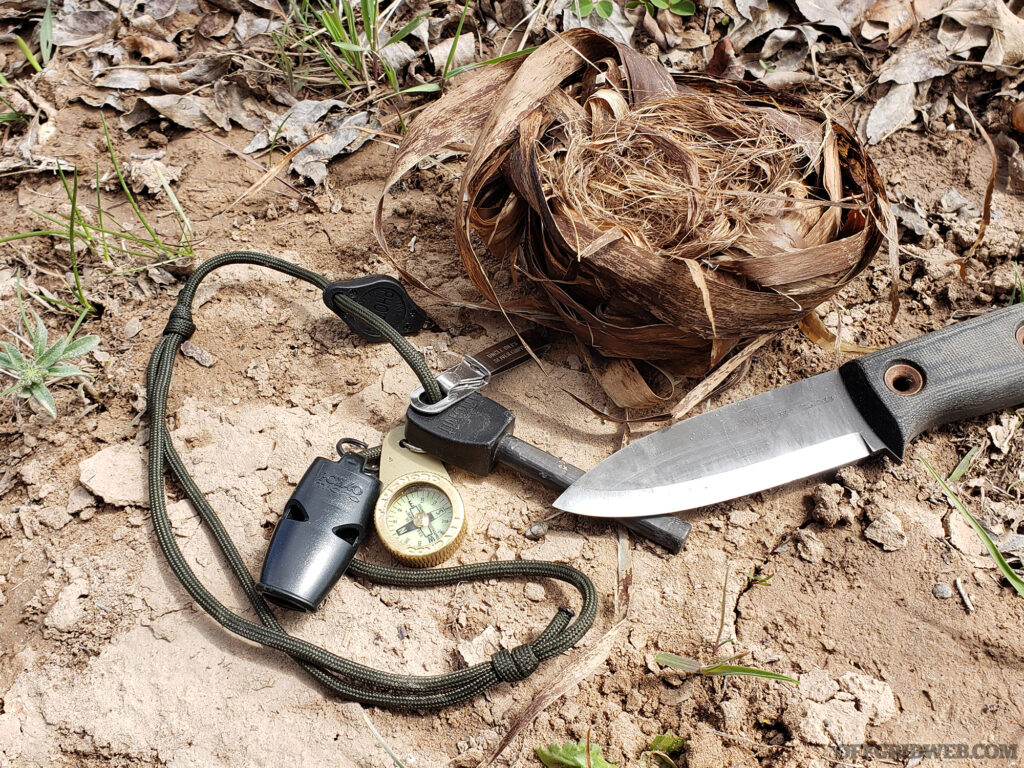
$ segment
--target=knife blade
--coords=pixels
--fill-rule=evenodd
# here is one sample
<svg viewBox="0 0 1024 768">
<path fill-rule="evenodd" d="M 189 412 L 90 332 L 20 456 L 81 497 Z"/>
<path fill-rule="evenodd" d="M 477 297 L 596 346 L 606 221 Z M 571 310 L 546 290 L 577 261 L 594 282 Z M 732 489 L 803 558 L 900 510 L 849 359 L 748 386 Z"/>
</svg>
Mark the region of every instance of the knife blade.
<svg viewBox="0 0 1024 768">
<path fill-rule="evenodd" d="M 850 361 L 841 368 L 695 416 L 652 433 L 613 454 L 575 481 L 555 502 L 554 507 L 580 515 L 625 517 L 659 515 L 702 507 L 771 488 L 883 453 L 902 461 L 908 442 L 929 428 L 1024 404 L 1024 306 L 1016 304 Z"/>
</svg>

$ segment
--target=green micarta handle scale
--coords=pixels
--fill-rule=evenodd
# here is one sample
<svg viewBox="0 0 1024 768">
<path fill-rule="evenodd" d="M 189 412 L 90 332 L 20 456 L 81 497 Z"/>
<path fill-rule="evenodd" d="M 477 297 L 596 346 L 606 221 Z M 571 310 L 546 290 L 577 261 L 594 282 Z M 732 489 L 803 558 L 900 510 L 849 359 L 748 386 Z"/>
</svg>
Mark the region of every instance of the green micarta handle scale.
<svg viewBox="0 0 1024 768">
<path fill-rule="evenodd" d="M 844 383 L 858 409 L 894 457 L 902 459 L 908 442 L 916 436 L 933 427 L 1024 404 L 1024 304 L 1016 304 L 870 354 L 841 366 L 840 372 Z"/>
</svg>

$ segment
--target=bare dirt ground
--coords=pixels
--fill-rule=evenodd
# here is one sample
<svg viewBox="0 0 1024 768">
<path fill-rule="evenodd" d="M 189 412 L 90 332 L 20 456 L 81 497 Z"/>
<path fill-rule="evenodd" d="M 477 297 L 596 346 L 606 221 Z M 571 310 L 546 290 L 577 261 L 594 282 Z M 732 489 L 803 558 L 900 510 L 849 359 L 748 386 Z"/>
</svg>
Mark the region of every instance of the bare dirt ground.
<svg viewBox="0 0 1024 768">
<path fill-rule="evenodd" d="M 685 516 L 695 525 L 686 551 L 673 557 L 644 542 L 631 542 L 634 579 L 628 621 L 605 664 L 522 731 L 497 764 L 535 766 L 534 745 L 592 736 L 612 763 L 634 767 L 654 735 L 670 730 L 688 738 L 684 762 L 689 768 L 894 764 L 858 758 L 837 763 L 833 743 L 1024 743 L 1024 603 L 1007 587 L 918 459 L 923 456 L 947 474 L 972 445 L 985 444 L 964 486 L 971 507 L 998 534 L 1020 533 L 1021 496 L 1004 492 L 1024 468 L 1024 429 L 1004 442 L 1013 414 L 998 414 L 927 433 L 902 466 L 882 460 Z M 389 766 L 357 706 L 328 696 L 286 658 L 229 636 L 187 599 L 157 548 L 143 495 L 143 371 L 182 281 L 179 272 L 113 275 L 102 264 L 88 264 L 85 274 L 105 312 L 86 326 L 104 341 L 87 365 L 97 376 L 87 394 L 57 387 L 58 421 L 6 400 L 0 407 L 0 766 Z M 218 358 L 209 368 L 187 358 L 178 361 L 169 410 L 173 438 L 256 573 L 283 503 L 309 462 L 347 435 L 375 442 L 402 417 L 414 381 L 391 348 L 360 343 L 324 307 L 314 289 L 255 269 L 231 268 L 217 275 L 196 314 L 195 344 Z M 473 526 L 454 563 L 523 557 L 566 561 L 591 576 L 604 600 L 598 621 L 579 649 L 542 667 L 535 677 L 435 714 L 366 713 L 407 766 L 475 766 L 505 733 L 511 719 L 612 626 L 616 570 L 615 528 L 552 513 L 549 491 L 502 470 L 486 480 L 453 471 Z M 200 258 L 241 247 L 271 252 L 335 278 L 395 270 L 381 257 L 371 231 L 372 212 L 393 149 L 377 142 L 331 165 L 327 186 L 314 194 L 319 211 L 264 190 L 225 215 L 221 211 L 260 174 L 201 135 L 171 131 L 166 162 L 185 167 L 176 191 L 198 232 Z M 442 672 L 474 660 L 494 640 L 509 647 L 529 638 L 567 596 L 549 584 L 541 594 L 522 583 L 471 584 L 432 592 L 381 588 L 344 578 L 318 614 L 282 617 L 289 630 L 356 660 L 409 674 Z M 889 278 L 881 259 L 822 313 L 852 341 L 881 347 L 1008 302 L 1024 214 L 1022 199 L 998 190 L 987 241 L 960 274 L 949 263 L 973 241 L 976 219 L 904 244 L 902 314 L 889 325 Z M 564 390 L 611 408 L 568 342 L 557 340 L 542 371 L 530 365 L 496 379 L 490 393 L 517 413 L 519 435 L 585 468 L 619 447 L 622 428 L 580 407 Z M 893 193 L 917 199 L 928 211 L 953 187 L 979 208 L 989 167 L 984 144 L 951 109 L 948 130 L 898 133 L 871 152 Z M 414 173 L 386 203 L 388 233 L 416 272 L 451 296 L 474 297 L 450 243 L 450 212 L 457 162 Z M 413 339 L 436 371 L 508 334 L 500 316 L 451 307 L 418 293 L 433 323 Z M 791 331 L 759 352 L 746 378 L 702 407 L 713 407 L 833 368 L 843 361 Z M 708 659 L 718 631 L 722 582 L 728 573 L 724 634 L 757 665 L 801 678 L 800 688 L 744 678 L 681 678 L 654 665 L 656 650 Z M 13 274 L 46 286 L 67 261 L 44 240 L 29 240 L 5 248 L 0 266 L 0 317 L 9 328 L 17 322 Z M 65 199 L 58 180 L 41 174 L 6 180 L 0 187 L 0 232 L 19 232 L 39 225 L 31 209 L 58 210 Z M 186 502 L 171 510 L 183 550 L 221 599 L 245 613 L 244 602 Z M 103 159 L 102 132 L 91 109 L 62 108 L 54 153 L 86 168 Z M 117 504 L 81 489 L 102 450 L 101 471 L 116 472 Z M 116 134 L 120 153 L 146 152 L 145 136 Z M 959 578 L 974 610 L 957 595 L 941 600 L 932 591 Z M 530 525 L 546 519 L 551 531 L 538 542 L 523 537 Z M 956 765 L 1021 765 L 1020 760 L 955 760 Z M 773 574 L 769 585 L 749 584 L 742 572 Z M 238 129 L 224 139 L 240 149 L 249 137 Z M 374 542 L 361 556 L 389 561 Z M 840 523 L 824 524 L 830 502 Z M 144 203 L 155 216 L 166 204 Z"/>
</svg>

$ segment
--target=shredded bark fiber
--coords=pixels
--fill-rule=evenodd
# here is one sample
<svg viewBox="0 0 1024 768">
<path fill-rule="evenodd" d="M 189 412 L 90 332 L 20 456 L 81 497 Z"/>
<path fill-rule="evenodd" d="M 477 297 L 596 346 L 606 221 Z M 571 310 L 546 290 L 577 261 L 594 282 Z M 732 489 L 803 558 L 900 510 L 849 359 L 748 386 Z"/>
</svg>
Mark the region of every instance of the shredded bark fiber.
<svg viewBox="0 0 1024 768">
<path fill-rule="evenodd" d="M 882 241 L 888 206 L 880 178 L 858 141 L 819 107 L 798 99 L 769 93 L 749 84 L 694 73 L 672 77 L 659 62 L 591 31 L 578 28 L 549 41 L 527 56 L 495 65 L 422 111 L 402 143 L 384 192 L 423 158 L 459 141 L 472 141 L 455 212 L 455 234 L 464 267 L 488 305 L 546 326 L 571 332 L 590 353 L 585 357 L 611 397 L 622 407 L 647 407 L 662 401 L 637 369 L 662 371 L 666 378 L 704 376 L 740 344 L 794 326 L 853 279 L 872 260 Z M 489 278 L 504 268 L 530 279 L 535 289 L 499 297 Z M 374 227 L 384 249 L 381 195 Z M 412 266 L 402 270 L 418 284 Z"/>
</svg>

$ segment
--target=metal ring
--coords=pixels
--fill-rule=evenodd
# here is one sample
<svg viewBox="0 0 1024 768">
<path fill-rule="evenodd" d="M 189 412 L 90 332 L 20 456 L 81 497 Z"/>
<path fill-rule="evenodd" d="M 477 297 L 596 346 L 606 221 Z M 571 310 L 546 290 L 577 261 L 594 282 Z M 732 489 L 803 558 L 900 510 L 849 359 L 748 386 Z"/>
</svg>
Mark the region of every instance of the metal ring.
<svg viewBox="0 0 1024 768">
<path fill-rule="evenodd" d="M 426 451 L 411 444 L 403 437 L 399 442 L 400 447 L 411 451 L 415 453 L 426 454 Z"/>
<path fill-rule="evenodd" d="M 336 444 L 336 450 L 340 457 L 352 451 L 345 450 L 345 446 L 351 446 L 359 450 L 363 450 L 368 447 L 367 443 L 354 438 L 344 437 L 339 440 Z"/>
<path fill-rule="evenodd" d="M 899 395 L 910 396 L 917 394 L 923 389 L 925 383 L 923 372 L 913 364 L 903 362 L 892 364 L 885 372 L 884 379 L 886 386 L 894 393 Z"/>
<path fill-rule="evenodd" d="M 1021 347 L 1024 347 L 1024 326 L 1021 326 L 1016 333 L 1016 339 L 1018 343 Z"/>
</svg>

